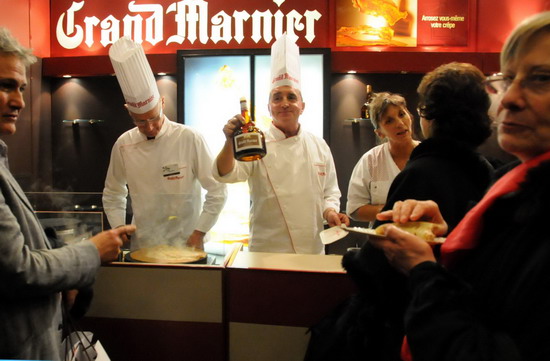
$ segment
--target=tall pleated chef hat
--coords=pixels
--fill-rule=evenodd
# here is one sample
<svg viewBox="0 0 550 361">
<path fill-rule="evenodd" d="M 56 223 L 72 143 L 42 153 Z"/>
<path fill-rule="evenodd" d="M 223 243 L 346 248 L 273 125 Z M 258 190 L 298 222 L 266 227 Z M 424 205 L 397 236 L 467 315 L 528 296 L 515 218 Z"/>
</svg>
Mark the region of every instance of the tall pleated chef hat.
<svg viewBox="0 0 550 361">
<path fill-rule="evenodd" d="M 291 86 L 298 89 L 301 89 L 301 82 L 300 59 L 299 47 L 296 44 L 285 32 L 274 42 L 271 48 L 271 89 L 280 86 Z"/>
<path fill-rule="evenodd" d="M 132 39 L 126 36 L 116 41 L 109 50 L 109 56 L 129 110 L 133 113 L 142 114 L 154 108 L 158 103 L 160 96 L 152 70 L 148 62 L 143 49 L 140 44 L 135 43 Z"/>
</svg>

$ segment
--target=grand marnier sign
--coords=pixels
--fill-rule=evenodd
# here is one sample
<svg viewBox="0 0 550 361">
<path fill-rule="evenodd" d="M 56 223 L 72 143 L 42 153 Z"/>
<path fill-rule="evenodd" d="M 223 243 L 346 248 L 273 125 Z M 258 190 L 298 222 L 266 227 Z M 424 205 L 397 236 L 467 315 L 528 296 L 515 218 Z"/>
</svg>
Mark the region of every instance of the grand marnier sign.
<svg viewBox="0 0 550 361">
<path fill-rule="evenodd" d="M 300 46 L 315 47 L 328 47 L 328 1 L 310 0 L 240 0 L 236 1 L 214 0 L 185 0 L 176 2 L 148 1 L 89 0 L 75 1 L 60 0 L 52 2 L 51 16 L 52 40 L 52 56 L 68 56 L 105 55 L 110 45 L 122 36 L 129 36 L 142 44 L 146 50 L 156 53 L 171 53 L 178 49 L 233 48 L 268 48 L 276 37 L 285 32 L 295 38 Z"/>
</svg>

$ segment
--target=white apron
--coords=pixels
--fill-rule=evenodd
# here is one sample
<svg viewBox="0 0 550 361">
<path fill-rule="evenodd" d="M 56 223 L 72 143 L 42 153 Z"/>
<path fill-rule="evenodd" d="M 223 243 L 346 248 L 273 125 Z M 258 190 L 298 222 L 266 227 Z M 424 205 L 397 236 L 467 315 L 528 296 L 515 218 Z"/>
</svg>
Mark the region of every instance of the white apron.
<svg viewBox="0 0 550 361">
<path fill-rule="evenodd" d="M 319 174 L 323 172 L 325 167 L 323 163 L 312 158 L 306 142 L 302 141 L 296 136 L 270 143 L 269 151 L 273 156 L 265 157 L 261 162 L 267 174 L 268 185 L 272 188 L 278 209 L 271 210 L 282 215 L 283 228 L 287 231 L 292 250 L 297 253 L 323 253 L 323 248 L 318 235 L 323 226 L 322 216 L 323 197 Z"/>
</svg>

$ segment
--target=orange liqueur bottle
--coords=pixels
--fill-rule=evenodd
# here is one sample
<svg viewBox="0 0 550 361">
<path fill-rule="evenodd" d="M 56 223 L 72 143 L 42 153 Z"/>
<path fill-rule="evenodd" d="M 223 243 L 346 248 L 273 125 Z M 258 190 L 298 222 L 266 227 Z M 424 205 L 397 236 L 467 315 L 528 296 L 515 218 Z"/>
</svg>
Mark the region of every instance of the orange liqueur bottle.
<svg viewBox="0 0 550 361">
<path fill-rule="evenodd" d="M 255 126 L 254 122 L 250 118 L 247 102 L 243 96 L 240 100 L 241 114 L 245 121 L 243 125 L 235 131 L 233 138 L 234 155 L 237 160 L 242 161 L 254 161 L 263 158 L 266 154 L 265 138 L 263 132 Z"/>
<path fill-rule="evenodd" d="M 370 120 L 370 104 L 372 100 L 373 96 L 372 88 L 371 85 L 366 85 L 366 100 L 361 109 L 361 118 Z"/>
</svg>

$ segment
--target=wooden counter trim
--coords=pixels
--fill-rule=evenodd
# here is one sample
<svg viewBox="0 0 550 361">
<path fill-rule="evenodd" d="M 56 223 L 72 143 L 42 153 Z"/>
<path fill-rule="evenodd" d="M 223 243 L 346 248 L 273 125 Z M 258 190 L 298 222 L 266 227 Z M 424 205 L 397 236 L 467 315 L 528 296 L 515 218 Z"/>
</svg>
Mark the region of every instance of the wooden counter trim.
<svg viewBox="0 0 550 361">
<path fill-rule="evenodd" d="M 339 304 L 355 291 L 355 286 L 346 274 L 315 273 L 305 272 L 292 272 L 246 269 L 229 269 L 225 273 L 227 322 L 234 322 L 301 327 L 308 327 L 314 325 Z"/>
<path fill-rule="evenodd" d="M 226 346 L 226 337 L 224 333 L 224 325 L 220 323 L 183 322 L 101 318 L 86 318 L 79 323 L 82 329 L 94 332 L 103 345 L 111 360 L 122 361 L 160 360 L 165 361 L 195 360 L 206 361 L 216 361 L 225 360 Z"/>
</svg>

